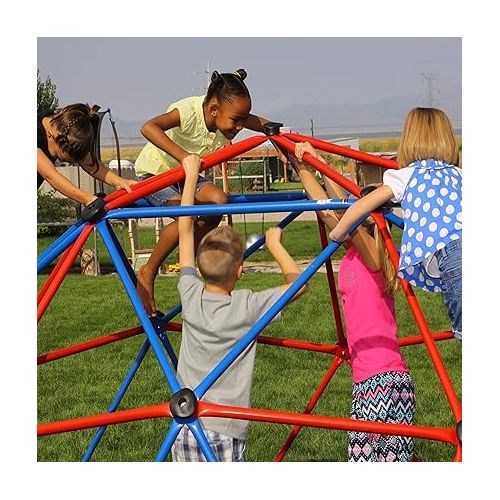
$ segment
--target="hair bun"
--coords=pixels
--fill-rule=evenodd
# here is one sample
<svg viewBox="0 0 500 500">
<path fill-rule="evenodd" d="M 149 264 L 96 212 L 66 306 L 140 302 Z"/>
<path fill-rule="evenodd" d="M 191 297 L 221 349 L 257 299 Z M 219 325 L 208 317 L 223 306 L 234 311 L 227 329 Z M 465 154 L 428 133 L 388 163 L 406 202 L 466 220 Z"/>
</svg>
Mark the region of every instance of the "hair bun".
<svg viewBox="0 0 500 500">
<path fill-rule="evenodd" d="M 100 107 L 101 106 L 95 105 L 91 106 L 89 106 L 89 116 L 91 116 L 95 115 L 99 111 Z"/>
<path fill-rule="evenodd" d="M 213 71 L 212 75 L 211 76 L 211 82 L 215 82 L 222 78 L 220 74 L 216 71 Z"/>
<path fill-rule="evenodd" d="M 243 81 L 247 76 L 247 71 L 246 73 L 245 69 L 239 69 L 235 71 L 235 74 Z"/>
</svg>

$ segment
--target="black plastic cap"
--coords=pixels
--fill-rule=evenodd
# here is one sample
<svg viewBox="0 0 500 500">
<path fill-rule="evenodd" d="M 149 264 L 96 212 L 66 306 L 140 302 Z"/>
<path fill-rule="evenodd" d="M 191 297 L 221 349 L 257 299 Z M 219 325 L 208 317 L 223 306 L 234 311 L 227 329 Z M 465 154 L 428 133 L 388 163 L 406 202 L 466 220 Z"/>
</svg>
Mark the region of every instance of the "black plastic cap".
<svg viewBox="0 0 500 500">
<path fill-rule="evenodd" d="M 174 417 L 186 418 L 190 417 L 195 414 L 197 407 L 197 399 L 194 393 L 190 388 L 184 388 L 179 391 L 173 394 L 170 400 L 170 408 L 171 412 Z"/>
<path fill-rule="evenodd" d="M 105 214 L 105 207 L 106 203 L 102 197 L 98 196 L 97 198 L 87 205 L 84 208 L 81 213 L 81 220 L 86 221 L 93 222 L 97 220 Z"/>
<path fill-rule="evenodd" d="M 283 125 L 282 123 L 272 122 L 267 122 L 267 123 L 263 125 L 263 130 L 264 134 L 268 136 L 277 135 L 280 133 L 280 129 Z"/>
</svg>

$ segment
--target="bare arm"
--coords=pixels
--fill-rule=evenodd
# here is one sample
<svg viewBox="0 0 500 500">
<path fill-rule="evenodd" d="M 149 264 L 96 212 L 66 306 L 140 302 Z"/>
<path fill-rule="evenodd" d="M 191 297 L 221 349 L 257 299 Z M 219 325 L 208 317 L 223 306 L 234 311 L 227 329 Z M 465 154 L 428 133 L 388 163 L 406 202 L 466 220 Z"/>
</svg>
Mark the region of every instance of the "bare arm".
<svg viewBox="0 0 500 500">
<path fill-rule="evenodd" d="M 102 163 L 99 163 L 98 171 L 95 171 L 95 165 L 93 162 L 90 154 L 88 154 L 86 158 L 80 163 L 81 167 L 88 173 L 97 179 L 113 187 L 118 190 L 124 188 L 127 192 L 131 192 L 131 186 L 137 183 L 137 181 L 122 178 Z"/>
<path fill-rule="evenodd" d="M 292 285 L 301 273 L 301 270 L 283 246 L 281 242 L 281 237 L 282 233 L 280 228 L 276 227 L 272 227 L 267 230 L 266 235 L 266 245 L 269 250 L 280 267 L 285 280 L 286 284 L 281 287 L 283 293 Z M 294 300 L 304 293 L 307 289 L 307 285 L 303 285 L 291 300 Z"/>
<path fill-rule="evenodd" d="M 302 159 L 304 154 L 307 152 L 324 163 L 325 161 L 309 143 L 301 143 L 296 145 L 296 154 L 297 158 L 294 161 L 305 190 L 309 198 L 314 199 L 343 198 L 345 194 L 341 187 L 332 180 L 325 176 L 323 176 L 328 195 L 319 184 L 315 176 L 299 159 Z M 378 271 L 380 268 L 380 262 L 374 238 L 363 227 L 359 227 L 352 235 L 350 242 L 362 257 L 364 262 L 371 271 Z M 330 210 L 318 212 L 324 223 L 331 229 L 336 228 L 339 222 L 340 216 L 336 211 Z"/>
<path fill-rule="evenodd" d="M 193 216 L 183 216 L 178 218 L 179 240 L 179 260 L 180 268 L 189 267 L 195 267 L 195 249 L 194 245 Z M 195 194 L 200 165 L 200 160 L 199 156 L 194 154 L 185 157 L 182 163 L 186 174 L 184 186 L 181 199 L 181 206 L 189 206 L 194 205 L 195 199 Z"/>
<path fill-rule="evenodd" d="M 86 205 L 96 198 L 96 196 L 80 189 L 56 169 L 55 165 L 49 159 L 41 150 L 37 148 L 37 170 L 52 187 L 64 195 L 82 204 Z"/>
<path fill-rule="evenodd" d="M 187 156 L 190 154 L 170 139 L 165 133 L 165 131 L 180 125 L 180 115 L 178 110 L 175 108 L 169 112 L 159 115 L 147 121 L 141 128 L 141 132 L 147 140 L 176 159 L 180 162 Z"/>
<path fill-rule="evenodd" d="M 262 132 L 264 124 L 270 121 L 271 120 L 251 114 L 249 114 L 247 118 L 244 120 L 243 125 L 246 128 L 255 131 Z"/>
<path fill-rule="evenodd" d="M 335 228 L 331 231 L 330 236 L 333 239 L 337 241 L 344 241 L 352 225 L 358 221 L 362 217 L 373 211 L 394 197 L 392 190 L 388 186 L 384 185 L 378 188 L 359 200 L 349 207 Z"/>
</svg>

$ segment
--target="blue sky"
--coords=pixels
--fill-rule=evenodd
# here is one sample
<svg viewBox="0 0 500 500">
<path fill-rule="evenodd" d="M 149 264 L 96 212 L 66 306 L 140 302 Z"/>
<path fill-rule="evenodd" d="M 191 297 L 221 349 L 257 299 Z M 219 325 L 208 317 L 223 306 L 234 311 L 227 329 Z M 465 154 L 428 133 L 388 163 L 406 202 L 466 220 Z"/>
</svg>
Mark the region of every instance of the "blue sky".
<svg viewBox="0 0 500 500">
<path fill-rule="evenodd" d="M 435 88 L 444 93 L 449 86 L 461 85 L 462 61 L 462 42 L 460 37 L 431 38 L 427 37 L 387 38 L 372 37 L 360 38 L 308 37 L 244 38 L 109 38 L 81 37 L 64 38 L 38 37 L 37 42 L 37 65 L 43 78 L 50 76 L 57 86 L 57 93 L 61 104 L 83 101 L 111 108 L 113 114 L 125 120 L 144 120 L 164 111 L 168 104 L 180 98 L 205 92 L 207 70 L 232 71 L 241 67 L 248 71 L 247 83 L 252 95 L 254 110 L 265 115 L 296 104 L 304 105 L 349 103 L 364 104 L 395 97 L 422 92 L 422 73 L 435 75 Z"/>
</svg>

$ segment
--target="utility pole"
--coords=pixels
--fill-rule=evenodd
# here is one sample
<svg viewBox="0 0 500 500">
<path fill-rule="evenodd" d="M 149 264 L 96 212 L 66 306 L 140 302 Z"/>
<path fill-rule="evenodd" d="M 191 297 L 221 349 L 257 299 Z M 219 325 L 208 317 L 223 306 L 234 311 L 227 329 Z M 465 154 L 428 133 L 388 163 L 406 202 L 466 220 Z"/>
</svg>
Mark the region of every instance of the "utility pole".
<svg viewBox="0 0 500 500">
<path fill-rule="evenodd" d="M 207 91 L 210 84 L 211 75 L 210 72 L 210 62 L 208 61 L 207 60 L 206 78 L 206 89 Z"/>
<path fill-rule="evenodd" d="M 436 96 L 439 92 L 435 85 L 435 81 L 437 80 L 437 75 L 433 73 L 421 73 L 422 77 L 422 88 L 424 95 L 424 104 L 430 107 L 434 107 L 438 105 L 438 100 Z"/>
<path fill-rule="evenodd" d="M 201 89 L 201 90 L 207 91 L 211 81 L 210 63 L 208 60 L 206 70 L 200 71 L 194 71 L 194 74 L 197 75 L 204 73 L 206 76 L 206 80 L 205 84 Z M 200 90 L 200 89 L 199 87 L 191 89 L 194 91 Z"/>
<path fill-rule="evenodd" d="M 310 119 L 311 125 L 311 136 L 314 137 L 314 125 L 313 118 Z"/>
</svg>

